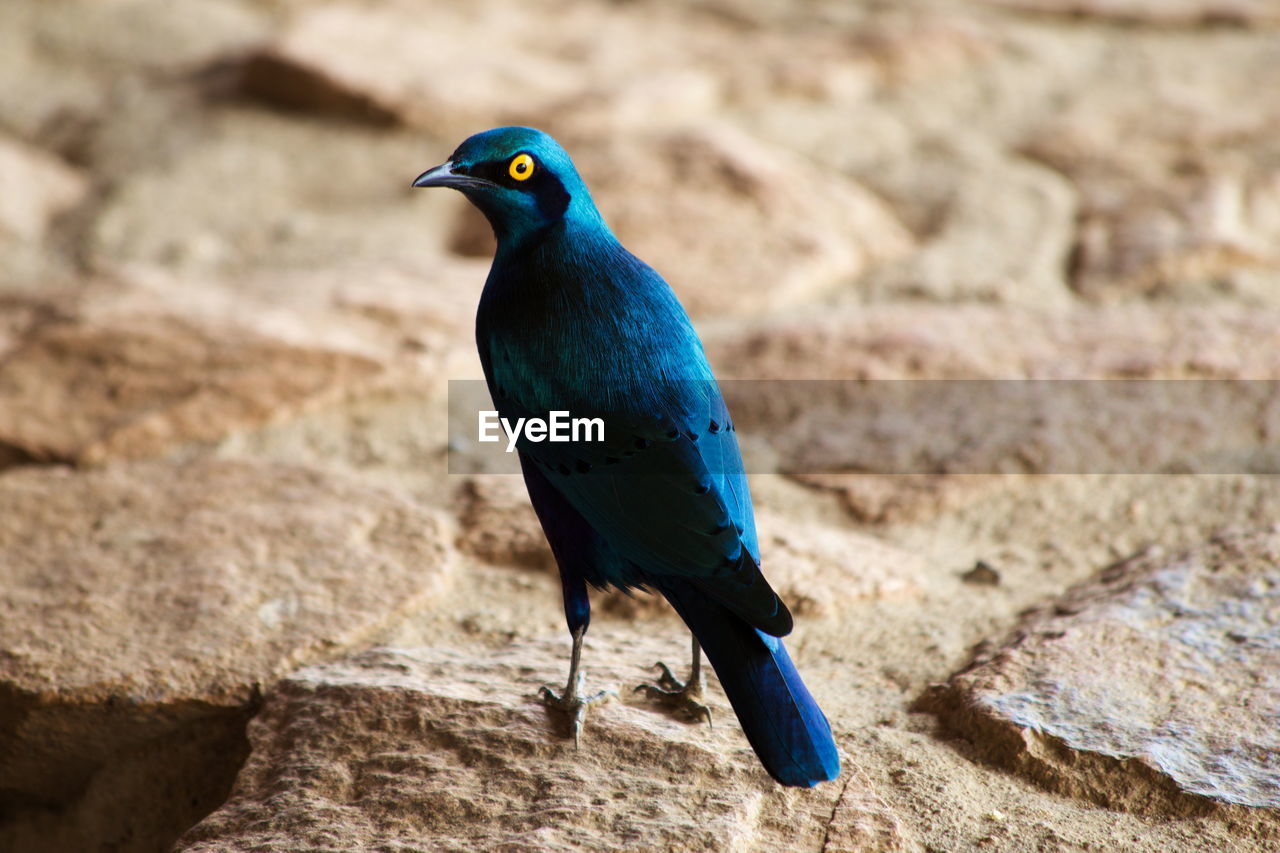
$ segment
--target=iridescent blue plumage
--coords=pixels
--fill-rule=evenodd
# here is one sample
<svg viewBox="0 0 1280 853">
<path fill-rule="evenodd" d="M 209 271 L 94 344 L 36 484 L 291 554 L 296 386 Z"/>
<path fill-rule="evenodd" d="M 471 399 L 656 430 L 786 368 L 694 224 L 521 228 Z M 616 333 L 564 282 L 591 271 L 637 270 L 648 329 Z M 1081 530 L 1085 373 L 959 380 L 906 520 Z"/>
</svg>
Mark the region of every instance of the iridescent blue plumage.
<svg viewBox="0 0 1280 853">
<path fill-rule="evenodd" d="M 751 503 L 734 428 L 697 336 L 670 287 L 656 272 L 623 248 L 605 224 L 567 154 L 551 137 L 530 128 L 499 128 L 466 139 L 446 164 L 421 175 L 414 185 L 459 188 L 489 219 L 499 243 L 477 313 L 477 345 L 495 406 L 504 418 L 543 417 L 555 409 L 604 420 L 605 442 L 518 442 L 518 449 L 531 500 L 559 564 L 567 619 L 575 641 L 569 686 L 559 702 L 580 724 L 587 699 L 578 695 L 578 655 L 590 615 L 586 586 L 654 589 L 669 600 L 707 654 L 752 745 L 770 774 L 783 784 L 807 786 L 839 775 L 839 757 L 826 720 L 805 687 L 779 639 L 793 627 L 790 613 L 763 577 Z"/>
</svg>

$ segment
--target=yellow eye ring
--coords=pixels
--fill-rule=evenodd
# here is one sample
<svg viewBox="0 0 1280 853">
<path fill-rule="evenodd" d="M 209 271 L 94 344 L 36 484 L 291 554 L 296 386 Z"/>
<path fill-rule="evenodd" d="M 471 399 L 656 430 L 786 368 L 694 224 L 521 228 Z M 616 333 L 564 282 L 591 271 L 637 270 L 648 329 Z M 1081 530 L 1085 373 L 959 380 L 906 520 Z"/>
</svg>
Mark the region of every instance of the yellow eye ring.
<svg viewBox="0 0 1280 853">
<path fill-rule="evenodd" d="M 528 180 L 534 173 L 535 162 L 531 155 L 526 153 L 522 153 L 517 155 L 509 162 L 508 173 L 513 180 L 520 181 Z"/>
</svg>

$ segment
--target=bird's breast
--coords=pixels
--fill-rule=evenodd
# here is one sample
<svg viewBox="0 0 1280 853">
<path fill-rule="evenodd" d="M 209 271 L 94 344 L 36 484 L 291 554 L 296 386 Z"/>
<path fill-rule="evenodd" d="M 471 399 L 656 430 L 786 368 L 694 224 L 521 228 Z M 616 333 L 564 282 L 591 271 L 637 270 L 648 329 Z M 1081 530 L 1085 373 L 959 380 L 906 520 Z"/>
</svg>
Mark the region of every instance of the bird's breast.
<svg viewBox="0 0 1280 853">
<path fill-rule="evenodd" d="M 563 408 L 576 413 L 609 413 L 642 420 L 683 405 L 683 399 L 710 393 L 702 384 L 714 383 L 701 346 L 684 311 L 666 282 L 653 270 L 613 241 L 584 237 L 568 230 L 525 251 L 499 254 L 489 275 L 477 317 L 477 341 L 495 403 L 537 412 Z"/>
</svg>

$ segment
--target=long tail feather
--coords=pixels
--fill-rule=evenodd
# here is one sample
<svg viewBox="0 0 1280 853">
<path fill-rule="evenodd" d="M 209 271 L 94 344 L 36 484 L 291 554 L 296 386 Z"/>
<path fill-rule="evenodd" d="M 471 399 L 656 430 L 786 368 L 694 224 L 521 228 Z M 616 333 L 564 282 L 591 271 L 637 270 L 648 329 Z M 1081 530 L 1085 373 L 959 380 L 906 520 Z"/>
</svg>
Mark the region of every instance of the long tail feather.
<svg viewBox="0 0 1280 853">
<path fill-rule="evenodd" d="M 747 737 L 764 766 L 773 778 L 784 785 L 807 787 L 835 778 L 840 773 L 840 759 L 827 719 L 807 689 L 780 639 L 761 632 L 690 584 L 681 581 L 664 579 L 659 588 L 691 629 L 715 671 Z"/>
</svg>

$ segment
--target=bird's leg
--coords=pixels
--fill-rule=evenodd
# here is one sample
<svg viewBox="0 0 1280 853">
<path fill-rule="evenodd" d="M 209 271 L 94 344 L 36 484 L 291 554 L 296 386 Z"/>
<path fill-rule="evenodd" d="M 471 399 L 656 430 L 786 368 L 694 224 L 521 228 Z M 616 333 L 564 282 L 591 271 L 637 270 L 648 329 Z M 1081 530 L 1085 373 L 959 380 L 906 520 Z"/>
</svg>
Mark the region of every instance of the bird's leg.
<svg viewBox="0 0 1280 853">
<path fill-rule="evenodd" d="M 573 631 L 573 643 L 569 676 L 564 692 L 558 696 L 549 686 L 542 686 L 539 691 L 539 695 L 544 705 L 558 709 L 570 715 L 572 731 L 576 749 L 580 746 L 580 735 L 588 705 L 618 696 L 613 690 L 603 690 L 589 696 L 583 695 L 584 675 L 580 667 L 581 654 L 586 625 L 581 625 Z"/>
<path fill-rule="evenodd" d="M 704 720 L 712 726 L 712 715 L 709 707 L 697 700 L 703 699 L 705 683 L 702 671 L 702 658 L 700 646 L 697 639 L 693 636 L 691 674 L 688 682 L 681 682 L 664 662 L 659 661 L 655 665 L 661 672 L 655 683 L 642 683 L 634 688 L 635 692 L 644 692 L 649 698 L 675 708 L 695 720 Z"/>
</svg>

